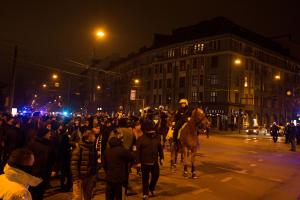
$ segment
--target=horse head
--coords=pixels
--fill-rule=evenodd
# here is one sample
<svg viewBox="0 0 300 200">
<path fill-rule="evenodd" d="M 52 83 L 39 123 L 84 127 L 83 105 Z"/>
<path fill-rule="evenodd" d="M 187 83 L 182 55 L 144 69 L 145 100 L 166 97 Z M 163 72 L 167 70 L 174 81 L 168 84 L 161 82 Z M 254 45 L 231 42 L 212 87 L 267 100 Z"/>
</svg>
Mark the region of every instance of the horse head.
<svg viewBox="0 0 300 200">
<path fill-rule="evenodd" d="M 193 110 L 192 115 L 192 120 L 194 120 L 195 124 L 202 129 L 209 129 L 210 125 L 210 123 L 206 116 L 205 112 L 200 108 L 197 108 Z"/>
</svg>

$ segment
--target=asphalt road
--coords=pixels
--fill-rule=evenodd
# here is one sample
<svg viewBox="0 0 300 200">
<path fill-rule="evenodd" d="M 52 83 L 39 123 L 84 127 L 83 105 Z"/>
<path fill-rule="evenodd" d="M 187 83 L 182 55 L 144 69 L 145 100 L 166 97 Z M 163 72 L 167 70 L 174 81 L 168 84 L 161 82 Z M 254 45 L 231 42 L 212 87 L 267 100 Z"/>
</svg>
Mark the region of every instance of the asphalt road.
<svg viewBox="0 0 300 200">
<path fill-rule="evenodd" d="M 161 175 L 158 183 L 156 192 L 157 196 L 150 199 L 157 200 L 161 199 L 206 200 L 294 200 L 300 199 L 300 153 L 289 151 L 290 145 L 285 144 L 281 141 L 274 144 L 271 138 L 264 137 L 246 136 L 228 135 L 224 136 L 214 135 L 209 138 L 201 137 L 201 147 L 197 155 L 197 173 L 198 179 L 183 178 L 182 173 L 184 168 L 179 164 L 176 171 L 171 171 L 169 165 L 170 154 L 166 152 L 166 158 L 164 164 L 161 168 Z M 131 185 L 138 195 L 127 197 L 128 200 L 141 199 L 142 195 L 141 188 L 141 179 L 133 172 L 130 178 Z M 71 193 L 58 193 L 53 189 L 48 191 L 46 200 L 71 199 Z M 104 199 L 105 183 L 98 182 L 94 199 Z M 300 148 L 298 144 L 299 152 Z"/>
</svg>

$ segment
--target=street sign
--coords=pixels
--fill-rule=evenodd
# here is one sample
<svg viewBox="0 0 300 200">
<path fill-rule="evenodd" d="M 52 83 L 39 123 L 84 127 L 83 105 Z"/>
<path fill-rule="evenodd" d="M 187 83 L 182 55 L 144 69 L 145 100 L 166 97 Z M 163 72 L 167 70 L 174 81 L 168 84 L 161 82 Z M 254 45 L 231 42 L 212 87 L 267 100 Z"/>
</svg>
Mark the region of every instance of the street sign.
<svg viewBox="0 0 300 200">
<path fill-rule="evenodd" d="M 131 90 L 130 95 L 130 100 L 134 100 L 132 101 L 136 100 L 136 90 Z"/>
</svg>

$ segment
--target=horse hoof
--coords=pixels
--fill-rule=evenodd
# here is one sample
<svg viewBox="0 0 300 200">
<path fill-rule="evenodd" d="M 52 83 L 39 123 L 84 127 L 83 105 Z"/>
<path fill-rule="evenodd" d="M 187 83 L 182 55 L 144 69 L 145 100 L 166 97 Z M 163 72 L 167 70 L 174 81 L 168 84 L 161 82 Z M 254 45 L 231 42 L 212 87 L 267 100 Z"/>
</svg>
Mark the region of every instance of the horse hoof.
<svg viewBox="0 0 300 200">
<path fill-rule="evenodd" d="M 198 178 L 195 173 L 193 173 L 191 178 L 194 179 L 198 179 Z"/>
<path fill-rule="evenodd" d="M 184 171 L 183 176 L 187 178 L 188 176 L 188 172 Z"/>
</svg>

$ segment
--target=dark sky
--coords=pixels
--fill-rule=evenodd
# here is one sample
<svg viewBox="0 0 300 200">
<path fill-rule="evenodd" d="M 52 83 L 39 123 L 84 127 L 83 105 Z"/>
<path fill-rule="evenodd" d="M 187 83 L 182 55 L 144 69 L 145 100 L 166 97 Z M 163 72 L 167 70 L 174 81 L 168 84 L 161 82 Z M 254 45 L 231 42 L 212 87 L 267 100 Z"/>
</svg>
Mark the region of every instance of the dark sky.
<svg viewBox="0 0 300 200">
<path fill-rule="evenodd" d="M 172 29 L 197 23 L 197 22 L 219 16 L 224 16 L 249 29 L 267 36 L 286 34 L 291 34 L 299 40 L 300 36 L 300 16 L 299 11 L 300 5 L 299 0 L 195 0 L 93 0 L 61 0 L 57 1 L 35 0 L 0 0 L 0 61 L 1 67 L 6 66 L 10 58 L 11 46 L 15 43 L 20 44 L 20 58 L 45 64 L 57 66 L 62 65 L 64 59 L 69 58 L 85 62 L 92 56 L 92 49 L 96 45 L 98 55 L 104 56 L 114 53 L 120 53 L 124 55 L 139 48 L 144 45 L 151 45 L 153 33 L 169 33 Z M 108 36 L 105 40 L 96 43 L 93 37 L 93 32 L 96 27 L 105 27 Z"/>
</svg>

